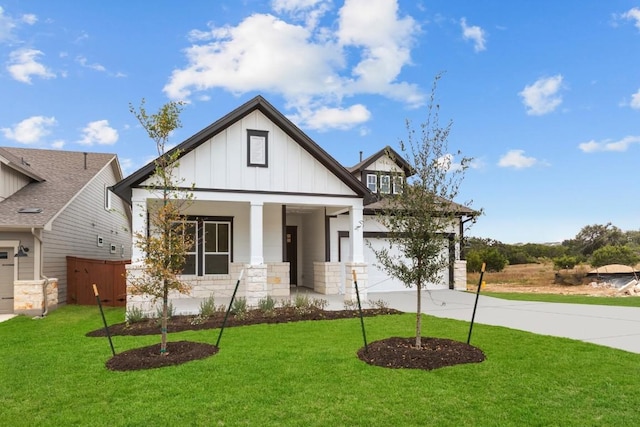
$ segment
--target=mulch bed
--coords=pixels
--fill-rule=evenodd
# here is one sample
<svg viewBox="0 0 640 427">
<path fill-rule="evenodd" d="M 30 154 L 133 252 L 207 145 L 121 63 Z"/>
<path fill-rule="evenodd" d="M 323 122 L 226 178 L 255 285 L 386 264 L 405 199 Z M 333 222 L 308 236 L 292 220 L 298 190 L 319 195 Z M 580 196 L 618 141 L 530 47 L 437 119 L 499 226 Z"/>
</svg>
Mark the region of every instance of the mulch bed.
<svg viewBox="0 0 640 427">
<path fill-rule="evenodd" d="M 415 338 L 393 337 L 368 344 L 366 352 L 364 347 L 358 351 L 357 357 L 368 364 L 390 368 L 404 368 L 429 370 L 466 363 L 478 363 L 485 360 L 485 354 L 479 349 L 461 342 L 440 338 L 423 337 L 421 348 L 415 348 Z M 167 353 L 160 355 L 160 344 L 129 350 L 118 354 L 107 361 L 106 366 L 109 370 L 122 371 L 148 369 L 176 365 L 213 356 L 219 351 L 218 347 L 209 344 L 187 341 L 167 342 Z M 332 320 L 358 317 L 358 312 L 354 310 L 327 311 L 315 308 L 302 310 L 291 307 L 282 307 L 266 313 L 259 310 L 252 310 L 241 316 L 230 315 L 226 322 L 226 327 L 241 326 L 266 323 L 283 323 L 307 320 Z M 225 313 L 219 312 L 207 319 L 196 316 L 175 316 L 168 320 L 168 333 L 190 330 L 212 329 L 221 327 Z M 130 324 L 121 323 L 108 326 L 111 336 L 124 335 L 160 335 L 159 319 L 150 319 Z M 368 317 L 380 315 L 402 314 L 399 310 L 385 308 L 363 309 L 363 315 Z M 105 337 L 106 333 L 103 328 L 85 334 L 91 337 Z"/>
<path fill-rule="evenodd" d="M 468 363 L 478 363 L 485 360 L 485 355 L 480 349 L 462 342 L 441 338 L 421 337 L 421 348 L 415 347 L 415 338 L 392 337 L 368 344 L 367 348 L 363 347 L 357 353 L 359 359 L 369 364 L 389 368 L 404 368 L 428 370 Z"/>
</svg>

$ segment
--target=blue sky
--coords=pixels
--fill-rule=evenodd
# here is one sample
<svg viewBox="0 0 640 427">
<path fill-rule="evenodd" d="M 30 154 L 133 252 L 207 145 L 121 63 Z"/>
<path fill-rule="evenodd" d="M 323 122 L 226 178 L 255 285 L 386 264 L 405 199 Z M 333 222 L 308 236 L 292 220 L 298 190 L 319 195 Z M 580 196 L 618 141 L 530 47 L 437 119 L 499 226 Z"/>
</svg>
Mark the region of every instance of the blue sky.
<svg viewBox="0 0 640 427">
<path fill-rule="evenodd" d="M 469 234 L 508 242 L 555 242 L 572 237 L 585 225 L 611 222 L 624 230 L 640 230 L 640 32 L 640 0 L 543 0 L 526 2 L 497 0 L 373 0 L 173 1 L 135 2 L 119 0 L 104 2 L 0 0 L 0 145 L 117 153 L 126 175 L 153 159 L 155 148 L 129 111 L 129 102 L 137 106 L 144 97 L 150 111 L 170 100 L 188 101 L 182 116 L 183 128 L 175 133 L 173 142 L 177 144 L 256 95 L 261 94 L 346 167 L 358 163 L 360 150 L 365 157 L 406 137 L 405 119 L 417 126 L 425 119 L 425 106 L 435 74 L 445 72 L 437 91 L 442 122 L 454 121 L 448 147 L 475 159 L 465 178 L 459 202 L 473 201 L 472 207 L 486 211 Z"/>
</svg>

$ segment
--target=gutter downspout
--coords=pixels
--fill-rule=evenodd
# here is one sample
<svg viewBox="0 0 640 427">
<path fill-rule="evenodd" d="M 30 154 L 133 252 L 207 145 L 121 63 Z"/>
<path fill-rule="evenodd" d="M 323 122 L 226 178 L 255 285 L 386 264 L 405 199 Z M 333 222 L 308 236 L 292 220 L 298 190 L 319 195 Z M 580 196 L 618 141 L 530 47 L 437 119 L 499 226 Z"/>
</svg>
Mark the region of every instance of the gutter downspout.
<svg viewBox="0 0 640 427">
<path fill-rule="evenodd" d="M 43 311 L 41 316 L 35 318 L 44 318 L 48 313 L 48 295 L 47 290 L 49 283 L 49 278 L 43 274 L 43 265 L 44 265 L 43 261 L 44 257 L 43 248 L 43 242 L 41 238 L 36 233 L 34 227 L 32 227 L 31 232 L 34 238 L 38 240 L 40 247 L 40 266 L 39 270 L 41 279 L 44 279 L 43 288 L 43 300 L 44 304 Z"/>
</svg>

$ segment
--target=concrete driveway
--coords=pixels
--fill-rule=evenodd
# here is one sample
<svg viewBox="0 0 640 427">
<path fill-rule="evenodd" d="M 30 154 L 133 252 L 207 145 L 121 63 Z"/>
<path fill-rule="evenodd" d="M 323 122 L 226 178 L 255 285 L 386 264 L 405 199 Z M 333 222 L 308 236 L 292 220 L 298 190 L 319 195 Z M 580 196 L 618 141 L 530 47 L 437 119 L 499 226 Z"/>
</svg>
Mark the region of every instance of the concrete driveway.
<svg viewBox="0 0 640 427">
<path fill-rule="evenodd" d="M 480 295 L 476 312 L 475 323 L 500 326 L 546 335 L 569 338 L 620 349 L 640 354 L 640 308 L 577 304 L 513 301 L 489 297 Z M 467 321 L 471 320 L 476 294 L 449 290 L 423 292 L 423 312 L 439 317 Z M 389 293 L 369 293 L 367 300 L 385 300 L 392 307 L 405 312 L 415 312 L 415 290 Z"/>
</svg>

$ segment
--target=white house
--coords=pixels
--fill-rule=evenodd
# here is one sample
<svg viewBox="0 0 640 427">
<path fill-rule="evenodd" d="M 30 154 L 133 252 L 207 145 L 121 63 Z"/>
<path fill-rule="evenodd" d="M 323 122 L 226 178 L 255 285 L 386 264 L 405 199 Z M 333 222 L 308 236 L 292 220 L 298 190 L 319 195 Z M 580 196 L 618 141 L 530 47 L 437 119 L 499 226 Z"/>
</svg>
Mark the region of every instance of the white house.
<svg viewBox="0 0 640 427">
<path fill-rule="evenodd" d="M 375 260 L 367 241 L 374 246 L 382 244 L 386 235 L 375 217 L 377 194 L 396 191 L 399 181 L 411 168 L 399 155 L 390 160 L 384 149 L 350 169 L 341 165 L 261 96 L 257 96 L 175 147 L 182 153 L 175 174 L 187 186 L 193 185 L 194 200 L 184 213 L 193 226 L 195 249 L 189 253 L 183 279 L 192 285 L 191 298 L 230 297 L 241 270 L 245 270 L 239 292 L 251 304 L 266 296 L 287 297 L 292 286 L 304 286 L 322 294 L 344 293 L 346 298 L 354 297 L 352 271 L 356 271 L 359 289 L 381 291 L 405 290 L 404 285 L 387 277 L 374 266 Z M 151 162 L 114 186 L 112 191 L 133 207 L 133 231 L 146 232 L 146 212 L 159 197 L 151 187 L 155 164 Z M 443 272 L 443 281 L 430 286 L 464 289 L 466 285 L 465 266 L 456 242 L 451 248 L 451 272 Z M 135 246 L 135 236 L 129 275 L 140 274 L 140 264 L 145 255 Z M 461 206 L 459 223 L 450 230 L 452 236 L 461 233 L 461 223 L 475 212 Z M 143 298 L 128 296 L 130 303 L 149 302 Z"/>
</svg>

